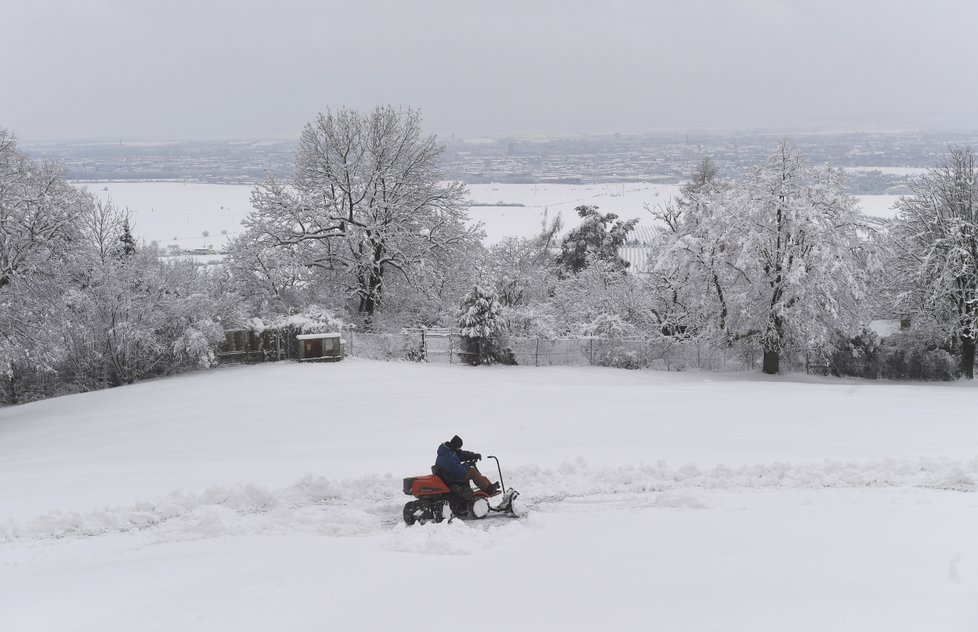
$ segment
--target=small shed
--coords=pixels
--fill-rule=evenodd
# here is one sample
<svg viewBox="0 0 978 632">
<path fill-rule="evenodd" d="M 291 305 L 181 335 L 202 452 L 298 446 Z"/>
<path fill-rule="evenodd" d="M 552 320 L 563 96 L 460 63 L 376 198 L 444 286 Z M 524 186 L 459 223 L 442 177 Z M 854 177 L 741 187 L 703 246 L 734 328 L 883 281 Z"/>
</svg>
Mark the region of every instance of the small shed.
<svg viewBox="0 0 978 632">
<path fill-rule="evenodd" d="M 296 336 L 298 347 L 298 361 L 341 361 L 345 355 L 346 341 L 341 338 L 341 333 L 321 333 L 301 334 Z"/>
</svg>

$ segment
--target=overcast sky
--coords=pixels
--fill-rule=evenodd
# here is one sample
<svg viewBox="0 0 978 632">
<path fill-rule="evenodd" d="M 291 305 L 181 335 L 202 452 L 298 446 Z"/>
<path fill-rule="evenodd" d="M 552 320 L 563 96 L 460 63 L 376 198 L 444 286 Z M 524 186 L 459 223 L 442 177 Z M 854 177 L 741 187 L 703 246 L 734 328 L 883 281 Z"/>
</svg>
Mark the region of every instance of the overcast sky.
<svg viewBox="0 0 978 632">
<path fill-rule="evenodd" d="M 24 140 L 295 138 L 316 112 L 343 106 L 362 109 L 386 103 L 421 108 L 429 132 L 466 134 L 737 130 L 927 129 L 978 126 L 978 3 L 971 0 L 631 0 L 344 0 L 155 0 L 12 0 L 0 6 L 0 124 Z"/>
</svg>

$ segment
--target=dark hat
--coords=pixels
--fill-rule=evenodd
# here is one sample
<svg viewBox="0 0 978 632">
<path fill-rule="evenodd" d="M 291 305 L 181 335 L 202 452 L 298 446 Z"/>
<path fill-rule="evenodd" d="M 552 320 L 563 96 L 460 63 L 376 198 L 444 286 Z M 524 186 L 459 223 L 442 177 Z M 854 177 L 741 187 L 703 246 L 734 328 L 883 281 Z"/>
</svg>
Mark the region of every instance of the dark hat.
<svg viewBox="0 0 978 632">
<path fill-rule="evenodd" d="M 448 443 L 449 447 L 453 450 L 457 450 L 461 448 L 463 444 L 463 440 L 456 434 Z"/>
</svg>

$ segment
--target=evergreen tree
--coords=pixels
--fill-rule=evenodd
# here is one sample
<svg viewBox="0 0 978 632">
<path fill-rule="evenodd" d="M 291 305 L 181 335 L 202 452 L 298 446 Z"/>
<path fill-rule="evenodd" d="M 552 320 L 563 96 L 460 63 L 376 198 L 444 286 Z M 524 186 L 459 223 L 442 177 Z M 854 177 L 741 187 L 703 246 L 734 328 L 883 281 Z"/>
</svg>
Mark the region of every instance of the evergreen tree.
<svg viewBox="0 0 978 632">
<path fill-rule="evenodd" d="M 500 317 L 500 304 L 494 292 L 486 290 L 475 285 L 472 290 L 463 298 L 458 323 L 462 341 L 463 360 L 467 363 L 473 365 L 501 363 L 506 364 L 516 364 L 511 351 L 504 348 L 502 336 L 502 321 Z"/>
<path fill-rule="evenodd" d="M 123 220 L 122 232 L 119 238 L 119 252 L 122 257 L 128 257 L 136 253 L 136 243 L 132 233 L 128 217 Z"/>
<path fill-rule="evenodd" d="M 615 213 L 601 214 L 597 206 L 583 205 L 574 209 L 583 220 L 582 224 L 568 233 L 561 245 L 561 251 L 556 260 L 558 267 L 566 274 L 576 274 L 588 266 L 592 260 L 600 260 L 610 262 L 624 270 L 630 265 L 619 256 L 618 249 L 626 243 L 628 235 L 638 223 L 638 218 L 622 222 Z"/>
</svg>

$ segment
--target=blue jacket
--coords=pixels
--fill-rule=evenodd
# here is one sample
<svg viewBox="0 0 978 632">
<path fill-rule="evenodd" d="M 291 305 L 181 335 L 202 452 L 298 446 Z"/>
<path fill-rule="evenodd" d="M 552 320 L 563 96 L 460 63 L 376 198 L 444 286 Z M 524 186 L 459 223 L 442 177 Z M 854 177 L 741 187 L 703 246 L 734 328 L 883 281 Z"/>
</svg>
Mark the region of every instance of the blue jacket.
<svg viewBox="0 0 978 632">
<path fill-rule="evenodd" d="M 462 461 L 474 460 L 477 453 L 469 452 L 464 450 L 452 451 L 447 442 L 442 444 L 438 448 L 435 466 L 440 469 L 442 475 L 445 480 L 453 483 L 462 482 L 470 466 Z"/>
</svg>

